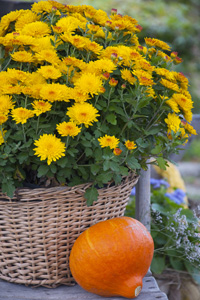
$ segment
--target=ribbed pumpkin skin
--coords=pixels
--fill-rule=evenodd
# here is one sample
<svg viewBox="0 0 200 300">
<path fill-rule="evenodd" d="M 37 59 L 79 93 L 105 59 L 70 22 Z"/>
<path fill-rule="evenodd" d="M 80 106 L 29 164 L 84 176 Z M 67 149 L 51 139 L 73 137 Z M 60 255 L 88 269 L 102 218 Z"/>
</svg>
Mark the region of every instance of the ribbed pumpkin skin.
<svg viewBox="0 0 200 300">
<path fill-rule="evenodd" d="M 133 218 L 127 217 L 116 218 L 100 222 L 92 226 L 83 232 L 76 240 L 72 248 L 70 256 L 70 268 L 73 276 L 77 283 L 84 289 L 95 294 L 107 297 L 112 296 L 122 296 L 128 298 L 133 298 L 137 296 L 141 290 L 142 286 L 142 279 L 146 274 L 150 266 L 153 256 L 154 247 L 153 240 L 151 236 L 143 224 Z"/>
</svg>

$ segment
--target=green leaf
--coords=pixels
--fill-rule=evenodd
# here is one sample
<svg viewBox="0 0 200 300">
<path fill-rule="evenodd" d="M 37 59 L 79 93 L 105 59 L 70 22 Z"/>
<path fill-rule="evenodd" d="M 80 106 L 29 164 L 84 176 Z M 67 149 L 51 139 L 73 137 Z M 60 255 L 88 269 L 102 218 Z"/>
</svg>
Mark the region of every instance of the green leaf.
<svg viewBox="0 0 200 300">
<path fill-rule="evenodd" d="M 103 164 L 103 170 L 106 171 L 110 169 L 110 161 L 109 160 L 105 160 Z"/>
<path fill-rule="evenodd" d="M 110 167 L 112 171 L 118 173 L 120 171 L 119 164 L 120 163 L 116 162 L 111 161 L 110 163 Z"/>
<path fill-rule="evenodd" d="M 91 147 L 91 141 L 85 140 L 84 141 L 82 138 L 81 143 L 84 147 Z"/>
<path fill-rule="evenodd" d="M 14 194 L 15 189 L 16 189 L 13 182 L 10 180 L 6 181 L 8 182 L 3 182 L 2 185 L 2 192 L 7 194 L 8 197 L 12 198 Z"/>
<path fill-rule="evenodd" d="M 158 133 L 160 131 L 160 127 L 158 126 L 156 127 L 155 127 L 151 129 L 150 130 L 145 132 L 147 136 L 148 135 L 154 135 Z"/>
<path fill-rule="evenodd" d="M 19 155 L 17 156 L 17 160 L 18 159 L 20 164 L 21 164 L 28 159 L 29 155 L 27 152 L 23 152 L 19 153 Z"/>
<path fill-rule="evenodd" d="M 172 264 L 173 269 L 182 271 L 185 269 L 184 266 L 183 260 L 182 262 L 179 258 L 180 257 L 173 257 L 171 255 L 169 258 L 171 266 Z"/>
<path fill-rule="evenodd" d="M 103 172 L 96 177 L 98 178 L 96 178 L 98 182 L 106 184 L 111 180 L 113 175 L 111 174 L 113 173 Z"/>
<path fill-rule="evenodd" d="M 92 164 L 94 165 L 91 165 L 91 171 L 93 175 L 96 175 L 100 169 L 100 166 L 96 164 Z"/>
<path fill-rule="evenodd" d="M 57 162 L 57 165 L 63 168 L 67 166 L 68 162 L 68 158 L 66 157 L 62 157 L 64 158 L 60 158 Z"/>
<path fill-rule="evenodd" d="M 93 203 L 93 202 L 98 200 L 98 190 L 94 187 L 93 186 L 91 187 L 86 189 L 85 194 L 84 192 L 84 197 L 86 200 L 87 206 L 91 206 Z"/>
<path fill-rule="evenodd" d="M 160 153 L 162 150 L 162 146 L 161 145 L 157 145 L 156 147 L 151 150 L 151 154 L 155 155 Z"/>
<path fill-rule="evenodd" d="M 166 266 L 165 265 L 165 260 L 164 256 L 160 257 L 162 256 L 154 256 L 151 264 L 151 268 L 152 272 L 154 272 L 156 274 L 161 274 L 164 270 Z"/>
<path fill-rule="evenodd" d="M 166 170 L 166 164 L 165 160 L 161 157 L 157 157 L 156 160 L 158 164 L 158 165 L 161 169 Z"/>
<path fill-rule="evenodd" d="M 92 156 L 93 152 L 91 148 L 86 148 L 85 151 L 86 156 L 89 157 L 87 156 Z"/>
<path fill-rule="evenodd" d="M 166 244 L 167 240 L 167 239 L 163 234 L 159 234 L 159 232 L 154 238 L 154 242 L 156 246 L 159 245 L 159 247 Z"/>
<path fill-rule="evenodd" d="M 119 167 L 120 171 L 120 174 L 123 176 L 127 176 L 129 171 L 127 167 L 121 166 Z"/>
<path fill-rule="evenodd" d="M 109 123 L 113 125 L 116 125 L 117 124 L 116 115 L 113 113 L 111 113 L 107 115 L 106 118 L 106 119 L 108 122 Z"/>
<path fill-rule="evenodd" d="M 136 141 L 137 145 L 142 148 L 145 148 L 149 146 L 149 143 L 141 138 L 138 138 Z"/>
<path fill-rule="evenodd" d="M 49 166 L 47 165 L 40 165 L 38 169 L 38 176 L 39 178 L 47 174 L 49 170 Z"/>
<path fill-rule="evenodd" d="M 132 156 L 128 156 L 126 160 L 127 165 L 132 169 L 140 169 L 141 168 L 139 162 L 138 164 L 138 160 Z"/>
<path fill-rule="evenodd" d="M 55 164 L 51 164 L 50 167 L 51 172 L 54 174 L 56 173 L 57 169 L 57 168 Z"/>
</svg>

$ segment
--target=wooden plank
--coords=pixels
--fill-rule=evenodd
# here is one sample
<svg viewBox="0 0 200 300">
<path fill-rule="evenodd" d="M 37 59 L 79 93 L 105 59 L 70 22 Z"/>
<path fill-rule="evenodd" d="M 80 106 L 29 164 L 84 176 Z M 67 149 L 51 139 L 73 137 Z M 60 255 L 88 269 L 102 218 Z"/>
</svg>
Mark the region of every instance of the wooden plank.
<svg viewBox="0 0 200 300">
<path fill-rule="evenodd" d="M 7 281 L 0 280 L 0 300 L 102 300 L 122 300 L 126 298 L 120 297 L 115 297 L 109 298 L 105 297 L 101 297 L 85 291 L 78 285 L 70 287 L 64 286 L 60 286 L 54 289 L 45 288 L 43 287 L 33 288 L 18 284 L 5 282 Z M 137 300 L 167 300 L 167 296 L 159 290 L 158 286 L 155 279 L 149 273 L 144 277 L 143 282 L 143 287 L 141 292 L 137 298 Z"/>
</svg>

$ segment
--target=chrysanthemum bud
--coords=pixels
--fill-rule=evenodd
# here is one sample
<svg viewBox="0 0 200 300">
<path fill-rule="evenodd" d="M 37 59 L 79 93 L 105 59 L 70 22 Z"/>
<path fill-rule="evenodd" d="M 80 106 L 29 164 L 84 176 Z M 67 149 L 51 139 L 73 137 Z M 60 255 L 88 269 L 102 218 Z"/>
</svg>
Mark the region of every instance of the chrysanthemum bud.
<svg viewBox="0 0 200 300">
<path fill-rule="evenodd" d="M 113 151 L 113 153 L 117 156 L 119 156 L 122 152 L 123 151 L 119 148 L 115 148 Z"/>
<path fill-rule="evenodd" d="M 126 84 L 125 83 L 121 85 L 121 88 L 124 89 L 126 88 Z"/>
<path fill-rule="evenodd" d="M 112 53 L 111 56 L 112 61 L 113 60 L 117 58 L 117 53 Z"/>
<path fill-rule="evenodd" d="M 142 31 L 143 27 L 142 26 L 138 24 L 137 26 L 136 24 L 136 28 L 140 33 Z"/>
<path fill-rule="evenodd" d="M 110 86 L 114 87 L 118 84 L 118 80 L 116 80 L 113 78 L 111 78 L 109 82 Z"/>
<path fill-rule="evenodd" d="M 110 76 L 111 75 L 107 72 L 106 72 L 102 74 L 103 78 L 103 79 L 108 80 Z"/>
<path fill-rule="evenodd" d="M 111 15 L 113 15 L 117 14 L 117 9 L 113 8 L 111 10 Z"/>
</svg>

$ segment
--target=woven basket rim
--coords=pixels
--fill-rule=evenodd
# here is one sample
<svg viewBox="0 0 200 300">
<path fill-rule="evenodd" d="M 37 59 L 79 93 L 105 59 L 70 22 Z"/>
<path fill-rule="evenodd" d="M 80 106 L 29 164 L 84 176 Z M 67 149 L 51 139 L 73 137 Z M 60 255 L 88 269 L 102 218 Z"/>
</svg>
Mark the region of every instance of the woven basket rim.
<svg viewBox="0 0 200 300">
<path fill-rule="evenodd" d="M 12 203 L 21 202 L 21 198 L 25 195 L 36 195 L 37 193 L 38 197 L 44 193 L 49 193 L 49 194 L 63 191 L 61 192 L 69 193 L 73 191 L 84 191 L 88 188 L 92 186 L 93 182 L 89 182 L 87 183 L 80 184 L 73 186 L 69 186 L 65 185 L 65 186 L 44 187 L 31 188 L 27 187 L 21 187 L 16 189 L 13 198 L 11 198 L 4 193 L 0 190 L 0 203 L 3 202 L 7 202 Z M 98 191 L 101 193 L 108 188 L 113 188 L 124 185 L 127 181 L 134 181 L 136 185 L 139 178 L 139 175 L 135 172 L 129 172 L 128 176 L 123 176 L 122 179 L 121 183 L 115 185 L 113 180 L 106 184 L 102 188 L 98 188 Z M 36 200 L 34 197 L 33 199 L 29 199 L 28 202 L 34 201 Z M 37 199 L 41 201 L 42 201 L 42 197 L 41 199 Z"/>
</svg>

